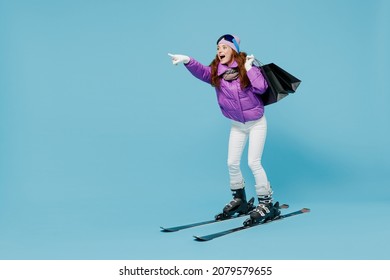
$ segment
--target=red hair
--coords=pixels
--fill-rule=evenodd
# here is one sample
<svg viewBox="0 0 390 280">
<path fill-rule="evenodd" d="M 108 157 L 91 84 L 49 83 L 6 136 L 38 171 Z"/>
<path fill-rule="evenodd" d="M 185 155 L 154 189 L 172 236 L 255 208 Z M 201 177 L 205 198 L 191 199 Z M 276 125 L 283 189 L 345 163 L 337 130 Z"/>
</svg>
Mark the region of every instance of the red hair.
<svg viewBox="0 0 390 280">
<path fill-rule="evenodd" d="M 233 60 L 237 61 L 238 66 L 239 76 L 241 88 L 243 89 L 250 85 L 250 82 L 248 77 L 247 76 L 245 66 L 246 58 L 247 54 L 244 52 L 237 53 L 235 50 L 231 50 L 233 51 Z M 218 76 L 217 72 L 220 61 L 218 57 L 218 54 L 210 64 L 211 70 L 211 85 L 217 88 L 221 87 L 220 86 L 220 82 L 222 78 Z"/>
</svg>

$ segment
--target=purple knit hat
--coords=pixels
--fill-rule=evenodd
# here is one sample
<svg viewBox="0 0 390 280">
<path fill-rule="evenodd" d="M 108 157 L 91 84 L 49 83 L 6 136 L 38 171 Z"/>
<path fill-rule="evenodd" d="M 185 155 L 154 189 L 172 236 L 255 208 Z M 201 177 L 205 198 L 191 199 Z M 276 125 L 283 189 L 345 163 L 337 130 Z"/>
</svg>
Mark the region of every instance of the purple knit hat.
<svg viewBox="0 0 390 280">
<path fill-rule="evenodd" d="M 239 46 L 240 42 L 240 41 L 239 37 L 235 35 L 226 34 L 222 36 L 217 40 L 217 45 L 222 44 L 228 45 L 230 47 L 238 53 L 240 52 Z"/>
</svg>

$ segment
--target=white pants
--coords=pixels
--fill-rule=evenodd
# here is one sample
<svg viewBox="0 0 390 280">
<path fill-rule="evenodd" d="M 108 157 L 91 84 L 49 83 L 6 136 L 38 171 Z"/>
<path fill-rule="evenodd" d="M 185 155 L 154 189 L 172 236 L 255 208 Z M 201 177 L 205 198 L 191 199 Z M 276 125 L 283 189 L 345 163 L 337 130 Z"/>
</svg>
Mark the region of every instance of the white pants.
<svg viewBox="0 0 390 280">
<path fill-rule="evenodd" d="M 229 140 L 228 155 L 228 167 L 230 178 L 230 186 L 233 191 L 244 187 L 244 179 L 240 167 L 240 165 L 242 154 L 249 137 L 248 156 L 248 164 L 253 174 L 255 181 L 256 194 L 259 196 L 265 196 L 272 195 L 272 191 L 265 171 L 261 164 L 261 160 L 267 132 L 267 122 L 265 116 L 264 116 L 258 120 L 243 123 L 232 121 L 232 123 Z"/>
</svg>

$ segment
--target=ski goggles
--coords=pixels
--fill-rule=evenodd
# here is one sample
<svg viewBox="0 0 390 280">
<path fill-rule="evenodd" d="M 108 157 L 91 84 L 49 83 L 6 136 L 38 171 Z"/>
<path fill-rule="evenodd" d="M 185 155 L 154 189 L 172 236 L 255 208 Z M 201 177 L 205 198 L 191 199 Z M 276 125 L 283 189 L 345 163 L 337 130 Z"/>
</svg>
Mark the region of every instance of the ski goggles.
<svg viewBox="0 0 390 280">
<path fill-rule="evenodd" d="M 238 53 L 239 51 L 239 46 L 236 40 L 233 35 L 228 34 L 226 34 L 222 36 L 217 40 L 217 46 L 220 42 L 220 41 L 224 39 L 225 40 L 229 42 L 233 43 L 237 50 Z"/>
</svg>

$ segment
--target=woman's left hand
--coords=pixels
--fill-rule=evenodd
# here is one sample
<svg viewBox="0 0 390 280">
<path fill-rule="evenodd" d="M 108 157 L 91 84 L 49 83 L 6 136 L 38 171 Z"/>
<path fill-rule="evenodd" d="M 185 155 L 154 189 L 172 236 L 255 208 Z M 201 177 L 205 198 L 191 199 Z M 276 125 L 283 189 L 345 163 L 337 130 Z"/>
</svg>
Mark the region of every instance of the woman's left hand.
<svg viewBox="0 0 390 280">
<path fill-rule="evenodd" d="M 252 64 L 255 58 L 253 54 L 251 55 L 250 55 L 246 57 L 245 68 L 248 71 L 250 68 L 251 70 Z"/>
</svg>

